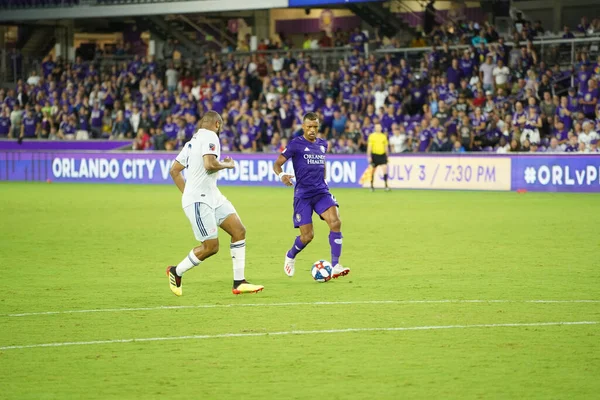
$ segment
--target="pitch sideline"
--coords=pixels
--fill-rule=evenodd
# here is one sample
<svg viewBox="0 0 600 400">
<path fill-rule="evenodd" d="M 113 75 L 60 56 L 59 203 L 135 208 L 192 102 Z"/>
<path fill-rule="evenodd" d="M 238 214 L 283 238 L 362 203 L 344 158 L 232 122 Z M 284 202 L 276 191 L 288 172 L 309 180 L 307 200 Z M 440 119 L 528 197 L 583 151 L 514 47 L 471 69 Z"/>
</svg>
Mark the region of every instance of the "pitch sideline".
<svg viewBox="0 0 600 400">
<path fill-rule="evenodd" d="M 422 326 L 408 327 L 370 328 L 352 328 L 320 330 L 305 330 L 272 332 L 252 333 L 230 333 L 210 335 L 193 335 L 173 337 L 136 338 L 92 341 L 47 343 L 43 344 L 21 345 L 8 346 L 0 347 L 0 351 L 7 350 L 58 347 L 112 344 L 133 343 L 164 341 L 213 339 L 226 338 L 300 335 L 320 334 L 374 332 L 422 331 L 431 330 L 486 328 L 517 327 L 571 326 L 576 325 L 595 325 L 599 323 L 598 321 L 576 321 L 572 322 L 549 322 L 527 323 L 486 324 L 464 325 Z"/>
<path fill-rule="evenodd" d="M 491 300 L 453 300 L 448 299 L 444 300 L 378 300 L 364 301 L 298 302 L 276 303 L 244 303 L 187 305 L 177 306 L 138 307 L 128 308 L 117 308 L 95 309 L 52 311 L 20 313 L 0 314 L 0 317 L 22 317 L 51 315 L 89 313 L 116 312 L 154 311 L 165 310 L 194 309 L 228 308 L 243 307 L 283 307 L 306 306 L 335 305 L 354 305 L 417 304 L 443 304 L 447 303 L 451 304 L 472 303 L 492 304 L 497 303 L 528 303 L 551 304 L 600 303 L 600 300 Z"/>
</svg>

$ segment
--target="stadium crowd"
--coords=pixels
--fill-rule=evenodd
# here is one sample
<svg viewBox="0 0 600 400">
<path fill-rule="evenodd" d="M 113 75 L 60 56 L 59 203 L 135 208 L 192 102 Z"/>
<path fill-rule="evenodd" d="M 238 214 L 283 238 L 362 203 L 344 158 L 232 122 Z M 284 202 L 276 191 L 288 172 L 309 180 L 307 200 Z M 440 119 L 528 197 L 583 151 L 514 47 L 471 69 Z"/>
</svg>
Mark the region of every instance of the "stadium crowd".
<svg viewBox="0 0 600 400">
<path fill-rule="evenodd" d="M 278 152 L 300 131 L 302 114 L 316 111 L 321 117 L 321 135 L 330 142 L 329 152 L 346 154 L 366 151 L 367 136 L 377 129 L 389 134 L 391 152 L 434 152 L 495 151 L 597 152 L 600 127 L 599 93 L 600 59 L 593 62 L 585 51 L 578 54 L 578 62 L 567 71 L 547 65 L 528 40 L 510 48 L 489 26 L 464 50 L 449 49 L 448 41 L 441 41 L 414 66 L 392 54 L 364 56 L 360 31 L 349 37 L 355 45 L 350 56 L 333 71 L 321 71 L 308 54 L 268 55 L 259 51 L 250 56 L 210 54 L 193 69 L 186 62 L 176 65 L 170 62 L 163 68 L 151 57 L 139 57 L 101 70 L 93 63 L 87 63 L 78 58 L 72 64 L 45 58 L 39 71 L 34 71 L 13 90 L 0 89 L 0 135 L 16 138 L 87 139 L 132 138 L 134 149 L 175 150 L 192 137 L 201 114 L 211 109 L 221 113 L 226 124 L 220 134 L 223 151 Z"/>
</svg>

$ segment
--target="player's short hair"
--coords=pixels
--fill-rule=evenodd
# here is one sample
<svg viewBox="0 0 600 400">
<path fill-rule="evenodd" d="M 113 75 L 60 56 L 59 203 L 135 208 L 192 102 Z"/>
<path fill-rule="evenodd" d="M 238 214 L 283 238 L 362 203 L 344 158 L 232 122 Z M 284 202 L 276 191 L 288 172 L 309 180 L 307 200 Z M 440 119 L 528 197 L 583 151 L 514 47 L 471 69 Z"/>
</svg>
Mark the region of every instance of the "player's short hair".
<svg viewBox="0 0 600 400">
<path fill-rule="evenodd" d="M 316 113 L 312 112 L 309 112 L 305 114 L 303 118 L 303 123 L 307 121 L 307 120 L 312 121 L 318 121 L 319 119 L 318 115 Z"/>
<path fill-rule="evenodd" d="M 223 121 L 221 115 L 215 111 L 211 110 L 209 111 L 203 115 L 200 121 L 200 127 L 203 128 L 207 129 L 211 129 L 215 127 L 216 122 L 219 122 L 221 127 L 223 125 Z"/>
</svg>

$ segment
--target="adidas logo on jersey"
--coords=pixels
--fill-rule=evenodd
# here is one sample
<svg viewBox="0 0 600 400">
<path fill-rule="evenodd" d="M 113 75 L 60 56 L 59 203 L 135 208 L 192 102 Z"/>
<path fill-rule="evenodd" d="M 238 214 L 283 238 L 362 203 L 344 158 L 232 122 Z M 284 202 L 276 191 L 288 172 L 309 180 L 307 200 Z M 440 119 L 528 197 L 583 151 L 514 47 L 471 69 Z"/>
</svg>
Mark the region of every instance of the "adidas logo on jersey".
<svg viewBox="0 0 600 400">
<path fill-rule="evenodd" d="M 310 151 L 308 147 L 307 147 L 303 150 L 306 151 Z"/>
</svg>

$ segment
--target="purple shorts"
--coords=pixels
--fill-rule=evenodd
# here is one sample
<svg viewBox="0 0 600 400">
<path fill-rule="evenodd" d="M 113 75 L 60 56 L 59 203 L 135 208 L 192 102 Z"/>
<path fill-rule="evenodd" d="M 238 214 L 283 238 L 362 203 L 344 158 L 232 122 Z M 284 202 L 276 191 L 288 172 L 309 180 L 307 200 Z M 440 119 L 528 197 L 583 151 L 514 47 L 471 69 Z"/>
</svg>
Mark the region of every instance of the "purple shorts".
<svg viewBox="0 0 600 400">
<path fill-rule="evenodd" d="M 294 227 L 297 228 L 303 225 L 312 224 L 312 217 L 313 211 L 320 215 L 333 206 L 340 207 L 333 195 L 329 193 L 324 193 L 311 198 L 294 198 L 294 213 L 293 217 Z"/>
</svg>

